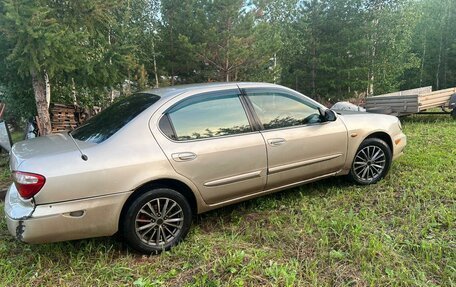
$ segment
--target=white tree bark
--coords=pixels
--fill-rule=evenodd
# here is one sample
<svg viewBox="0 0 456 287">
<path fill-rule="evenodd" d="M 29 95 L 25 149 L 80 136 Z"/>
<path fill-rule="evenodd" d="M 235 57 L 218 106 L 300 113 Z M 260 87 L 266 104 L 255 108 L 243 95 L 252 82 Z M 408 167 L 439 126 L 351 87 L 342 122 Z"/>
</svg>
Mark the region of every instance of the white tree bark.
<svg viewBox="0 0 456 287">
<path fill-rule="evenodd" d="M 45 73 L 39 73 L 32 69 L 31 69 L 30 73 L 32 80 L 32 84 L 34 92 L 37 111 L 38 114 L 40 135 L 46 135 L 50 134 L 52 130 L 51 125 L 48 104 L 46 97 L 47 96 L 46 91 L 47 85 L 46 87 Z"/>
<path fill-rule="evenodd" d="M 48 74 L 45 70 L 44 72 L 45 88 L 46 99 L 47 107 L 48 108 L 49 108 L 51 99 L 51 88 Z"/>
</svg>

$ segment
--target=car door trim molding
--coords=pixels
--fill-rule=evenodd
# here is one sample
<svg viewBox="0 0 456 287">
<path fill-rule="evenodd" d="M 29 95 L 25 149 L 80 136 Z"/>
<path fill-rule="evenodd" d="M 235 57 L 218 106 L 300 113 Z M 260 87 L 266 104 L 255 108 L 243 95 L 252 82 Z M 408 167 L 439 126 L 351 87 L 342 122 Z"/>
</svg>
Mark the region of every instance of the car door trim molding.
<svg viewBox="0 0 456 287">
<path fill-rule="evenodd" d="M 303 185 L 303 184 L 311 182 L 330 177 L 335 176 L 341 171 L 337 171 L 312 178 L 289 184 L 274 188 L 261 191 L 255 193 L 249 194 L 235 198 L 220 202 L 213 204 L 208 204 L 211 208 L 215 208 L 217 207 L 242 201 L 252 198 L 255 198 L 259 196 L 267 194 L 276 192 L 282 190 L 291 188 L 297 186 Z"/>
<path fill-rule="evenodd" d="M 234 176 L 224 178 L 204 183 L 204 186 L 209 187 L 214 187 L 218 186 L 237 182 L 254 178 L 261 177 L 261 169 L 257 171 L 251 172 Z"/>
<path fill-rule="evenodd" d="M 246 114 L 250 125 L 253 131 L 259 131 L 263 129 L 262 126 L 260 126 L 257 119 L 253 113 L 252 114 L 252 110 L 249 105 L 249 101 L 245 95 L 244 94 L 243 95 L 241 90 L 238 91 L 240 91 L 239 98 Z"/>
<path fill-rule="evenodd" d="M 268 169 L 268 174 L 273 174 L 305 166 L 321 162 L 326 161 L 337 158 L 343 155 L 342 153 L 337 153 L 339 154 L 335 154 L 308 160 L 296 162 L 289 164 L 277 166 L 269 168 Z"/>
<path fill-rule="evenodd" d="M 265 130 L 263 125 L 254 109 L 253 105 L 247 94 L 245 89 L 241 88 L 238 86 L 242 100 L 244 101 L 246 110 L 250 115 L 252 119 L 255 123 L 255 128 L 260 131 L 261 131 Z"/>
</svg>

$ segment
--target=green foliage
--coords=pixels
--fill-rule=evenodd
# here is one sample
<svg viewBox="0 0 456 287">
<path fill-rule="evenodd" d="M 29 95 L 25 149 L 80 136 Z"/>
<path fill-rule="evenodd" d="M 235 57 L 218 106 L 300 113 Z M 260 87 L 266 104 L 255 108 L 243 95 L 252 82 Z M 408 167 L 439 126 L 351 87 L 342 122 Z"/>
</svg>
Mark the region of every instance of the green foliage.
<svg viewBox="0 0 456 287">
<path fill-rule="evenodd" d="M 337 99 L 362 96 L 371 92 L 375 89 L 374 93 L 381 93 L 398 89 L 401 83 L 401 78 L 408 69 L 418 67 L 418 60 L 411 51 L 411 45 L 412 33 L 416 23 L 415 10 L 409 1 L 376 1 L 348 0 L 314 0 L 297 3 L 298 12 L 286 34 L 287 44 L 282 58 L 284 69 L 282 76 L 282 82 L 311 96 Z"/>
<path fill-rule="evenodd" d="M 411 46 L 414 28 L 419 18 L 416 7 L 412 6 L 410 1 L 406 0 L 394 1 L 381 5 L 382 1 L 368 10 L 367 22 L 371 24 L 367 26 L 367 34 L 372 35 L 370 40 L 371 50 L 375 48 L 375 55 L 370 54 L 371 70 L 374 76 L 373 84 L 375 88 L 373 92 L 376 94 L 381 94 L 399 90 L 401 83 L 400 78 L 407 70 L 419 67 L 419 59 L 411 52 L 412 46 Z"/>
<path fill-rule="evenodd" d="M 418 12 L 419 20 L 413 34 L 413 51 L 420 60 L 420 64 L 418 68 L 409 70 L 403 77 L 404 85 L 405 88 L 430 85 L 437 89 L 447 88 L 456 86 L 456 53 L 454 48 L 456 47 L 456 30 L 453 28 L 456 21 L 456 5 L 454 1 L 448 0 L 423 0 L 416 4 Z"/>
<path fill-rule="evenodd" d="M 268 72 L 271 65 L 270 59 L 280 48 L 280 39 L 274 32 L 274 28 L 261 18 L 256 8 L 247 8 L 245 1 L 241 0 L 217 1 L 202 0 L 196 1 L 186 1 L 177 5 L 174 0 L 162 1 L 163 26 L 162 30 L 165 36 L 162 37 L 161 48 L 163 57 L 167 59 L 162 63 L 170 70 L 171 81 L 174 81 L 173 75 L 183 82 L 208 81 L 273 80 L 273 72 Z"/>
<path fill-rule="evenodd" d="M 9 105 L 17 111 L 16 117 L 21 118 L 35 113 L 30 101 L 33 97 L 30 74 L 34 70 L 41 75 L 47 72 L 50 81 L 52 100 L 71 104 L 75 97 L 80 104 L 103 105 L 109 100 L 109 94 L 112 88 L 122 89 L 122 84 L 136 79 L 144 78 L 147 73 L 140 64 L 146 56 L 140 52 L 146 44 L 136 39 L 143 39 L 145 34 L 150 35 L 152 30 L 150 14 L 157 4 L 153 1 L 117 1 L 109 0 L 56 1 L 42 0 L 38 1 L 20 0 L 7 0 L 0 3 L 0 82 L 5 88 L 3 93 Z M 27 104 L 27 108 L 19 110 L 16 108 L 23 104 Z M 141 85 L 143 89 L 147 80 L 142 79 Z"/>
<path fill-rule="evenodd" d="M 285 0 L 281 1 L 261 0 L 162 0 L 115 1 L 111 0 L 52 1 L 6 0 L 0 3 L 0 84 L 3 88 L 3 98 L 19 118 L 34 114 L 36 110 L 32 105 L 31 70 L 48 73 L 50 78 L 52 101 L 71 103 L 75 100 L 83 105 L 107 106 L 111 101 L 111 92 L 116 89 L 124 96 L 149 86 L 214 81 L 263 81 L 283 84 L 318 99 L 332 101 L 430 85 L 435 89 L 456 86 L 456 29 L 451 28 L 456 19 L 456 4 L 450 0 Z"/>
<path fill-rule="evenodd" d="M 21 81 L 13 80 L 8 83 L 7 82 L 8 86 L 0 86 L 0 101 L 6 104 L 4 118 L 7 122 L 12 124 L 17 127 L 23 125 L 23 120 L 29 118 L 36 113 L 35 105 L 33 95 L 33 90 L 22 82 Z"/>
<path fill-rule="evenodd" d="M 67 25 L 58 19 L 59 15 L 62 19 L 66 19 L 69 13 L 62 13 L 60 16 L 51 6 L 47 5 L 45 1 L 13 0 L 4 0 L 1 5 L 0 29 L 3 41 L 10 45 L 8 54 L 4 59 L 15 65 L 18 75 L 25 76 L 29 76 L 31 70 L 39 71 L 46 70 L 51 76 L 60 71 L 70 71 L 75 68 L 74 61 L 78 58 L 79 54 L 77 50 L 79 40 L 83 34 L 81 31 L 71 31 Z"/>
</svg>

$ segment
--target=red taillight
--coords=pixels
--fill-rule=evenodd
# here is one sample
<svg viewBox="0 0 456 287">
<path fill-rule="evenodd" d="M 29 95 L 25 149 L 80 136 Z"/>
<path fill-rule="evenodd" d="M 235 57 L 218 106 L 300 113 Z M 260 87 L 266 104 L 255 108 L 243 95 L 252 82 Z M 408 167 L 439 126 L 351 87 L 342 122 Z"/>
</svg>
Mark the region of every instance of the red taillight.
<svg viewBox="0 0 456 287">
<path fill-rule="evenodd" d="M 39 192 L 45 183 L 45 177 L 41 175 L 37 174 L 30 173 L 17 171 L 13 171 L 12 176 L 16 187 L 19 193 L 24 199 L 28 199 L 32 197 Z"/>
</svg>

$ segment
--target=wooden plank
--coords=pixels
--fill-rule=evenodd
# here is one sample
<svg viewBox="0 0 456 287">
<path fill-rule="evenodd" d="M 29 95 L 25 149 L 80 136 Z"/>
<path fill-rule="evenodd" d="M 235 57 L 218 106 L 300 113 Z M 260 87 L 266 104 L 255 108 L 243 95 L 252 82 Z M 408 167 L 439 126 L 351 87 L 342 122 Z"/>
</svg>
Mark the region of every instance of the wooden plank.
<svg viewBox="0 0 456 287">
<path fill-rule="evenodd" d="M 417 95 L 425 93 L 429 93 L 432 92 L 432 86 L 426 86 L 428 87 L 424 87 L 406 90 L 396 92 L 385 94 L 373 96 L 374 97 L 393 97 L 400 96 Z"/>
<path fill-rule="evenodd" d="M 385 110 L 391 109 L 391 114 L 403 115 L 415 113 L 419 111 L 418 102 L 418 95 L 399 95 L 399 92 L 394 95 L 383 95 L 371 97 L 366 98 L 365 108 L 368 109 L 385 108 Z"/>
<path fill-rule="evenodd" d="M 72 130 L 78 126 L 80 121 L 79 116 L 80 111 L 81 113 L 81 108 L 75 105 L 68 105 L 64 104 L 52 103 L 49 110 L 50 110 L 51 121 L 52 131 L 55 132 L 67 131 Z"/>
<path fill-rule="evenodd" d="M 419 94 L 422 96 L 426 96 L 438 94 L 450 92 L 451 93 L 456 93 L 456 87 L 452 88 L 450 88 L 442 90 L 433 91 L 433 92 Z"/>
<path fill-rule="evenodd" d="M 399 101 L 401 102 L 405 100 L 416 101 L 417 101 L 418 95 L 408 95 L 406 96 L 381 96 L 367 97 L 366 99 L 366 103 L 375 102 L 392 102 Z"/>
<path fill-rule="evenodd" d="M 429 93 L 421 94 L 418 99 L 420 106 L 420 110 L 423 110 L 438 107 L 446 107 L 449 105 L 449 101 L 452 95 L 456 93 L 456 88 L 451 88 L 447 89 L 436 91 Z"/>
<path fill-rule="evenodd" d="M 73 126 L 78 125 L 74 122 L 59 122 L 57 123 L 58 122 L 54 123 L 54 126 L 68 126 L 72 125 Z"/>
</svg>

